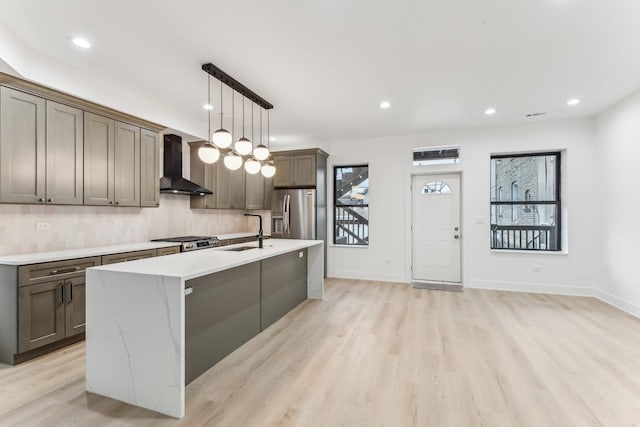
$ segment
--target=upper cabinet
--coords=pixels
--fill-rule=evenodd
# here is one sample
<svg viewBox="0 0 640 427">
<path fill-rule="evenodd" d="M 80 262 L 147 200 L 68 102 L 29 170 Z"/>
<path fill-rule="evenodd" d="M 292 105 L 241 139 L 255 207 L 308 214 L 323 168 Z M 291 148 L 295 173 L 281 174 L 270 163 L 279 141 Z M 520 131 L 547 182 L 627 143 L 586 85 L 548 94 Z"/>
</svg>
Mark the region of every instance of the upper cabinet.
<svg viewBox="0 0 640 427">
<path fill-rule="evenodd" d="M 271 179 L 265 179 L 261 174 L 251 175 L 246 173 L 243 167 L 235 171 L 230 170 L 223 165 L 222 157 L 214 164 L 206 164 L 200 160 L 197 151 L 203 142 L 190 142 L 191 153 L 190 157 L 191 171 L 190 179 L 194 182 L 213 191 L 214 195 L 196 196 L 191 196 L 191 208 L 204 209 L 227 209 L 250 210 L 269 209 L 270 199 L 268 203 L 265 198 L 270 196 Z M 265 195 L 269 190 L 269 196 Z"/>
<path fill-rule="evenodd" d="M 85 137 L 84 152 L 84 201 L 86 205 L 114 205 L 114 171 L 115 120 L 98 115 L 84 112 L 84 133 Z"/>
<path fill-rule="evenodd" d="M 115 204 L 122 206 L 140 206 L 140 128 L 116 121 L 115 126 L 114 159 L 114 186 Z"/>
<path fill-rule="evenodd" d="M 47 110 L 46 137 L 46 203 L 78 205 L 83 205 L 83 161 L 84 139 L 83 114 L 81 110 L 51 101 L 46 101 Z"/>
<path fill-rule="evenodd" d="M 46 121 L 45 100 L 41 98 L 4 87 L 0 87 L 0 202 L 9 203 L 44 203 L 46 188 L 46 145 L 45 141 Z"/>
<path fill-rule="evenodd" d="M 161 126 L 7 74 L 0 73 L 0 203 L 127 206 L 155 207 L 159 205 L 159 150 Z"/>
<path fill-rule="evenodd" d="M 141 129 L 140 146 L 140 206 L 145 207 L 155 207 L 159 206 L 159 199 L 160 191 L 159 184 L 160 175 L 159 166 L 160 158 L 159 154 L 160 150 L 160 134 L 145 129 Z"/>
<path fill-rule="evenodd" d="M 324 177 L 324 168 L 326 168 L 326 160 L 329 154 L 319 149 L 309 149 L 307 150 L 297 150 L 278 152 L 273 152 L 273 157 L 276 168 L 276 173 L 273 179 L 273 186 L 277 188 L 299 188 L 316 187 L 321 184 Z"/>
</svg>

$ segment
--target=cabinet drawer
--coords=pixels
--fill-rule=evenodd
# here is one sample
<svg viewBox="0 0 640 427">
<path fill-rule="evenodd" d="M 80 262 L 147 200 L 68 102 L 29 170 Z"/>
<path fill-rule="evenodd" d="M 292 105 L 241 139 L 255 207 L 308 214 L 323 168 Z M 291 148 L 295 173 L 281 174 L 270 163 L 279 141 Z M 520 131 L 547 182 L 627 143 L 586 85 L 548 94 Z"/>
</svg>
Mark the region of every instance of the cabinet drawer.
<svg viewBox="0 0 640 427">
<path fill-rule="evenodd" d="M 178 246 L 172 246 L 174 247 L 162 248 L 157 249 L 157 256 L 161 256 L 175 254 L 180 253 L 180 247 Z"/>
<path fill-rule="evenodd" d="M 102 264 L 104 265 L 123 262 L 131 261 L 148 258 L 155 257 L 156 255 L 156 250 L 155 249 L 151 250 L 137 251 L 131 252 L 106 255 L 102 257 Z"/>
<path fill-rule="evenodd" d="M 100 265 L 101 261 L 100 257 L 91 257 L 87 258 L 69 260 L 20 266 L 18 270 L 18 276 L 19 286 L 27 286 L 59 279 L 64 279 L 80 275 L 88 268 Z"/>
</svg>

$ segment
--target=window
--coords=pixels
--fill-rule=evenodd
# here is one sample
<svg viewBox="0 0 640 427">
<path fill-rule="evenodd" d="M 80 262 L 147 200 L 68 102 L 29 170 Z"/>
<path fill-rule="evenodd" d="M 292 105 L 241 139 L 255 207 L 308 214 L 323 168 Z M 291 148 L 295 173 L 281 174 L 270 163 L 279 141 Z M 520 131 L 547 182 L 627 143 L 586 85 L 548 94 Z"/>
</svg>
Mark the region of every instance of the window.
<svg viewBox="0 0 640 427">
<path fill-rule="evenodd" d="M 441 181 L 433 181 L 426 184 L 421 190 L 421 194 L 450 194 L 451 190 L 449 186 L 445 183 Z"/>
<path fill-rule="evenodd" d="M 560 188 L 560 152 L 552 153 L 537 153 L 513 155 L 495 155 L 491 157 L 491 228 L 490 232 L 491 248 L 496 249 L 559 251 L 561 247 L 560 215 L 561 211 Z M 503 190 L 511 187 L 511 193 Z"/>
<path fill-rule="evenodd" d="M 369 206 L 369 184 L 368 165 L 354 165 L 350 166 L 334 166 L 334 244 L 361 246 L 367 246 L 369 237 L 368 228 Z"/>
<path fill-rule="evenodd" d="M 442 147 L 420 148 L 413 148 L 413 166 L 419 166 L 443 164 L 454 164 L 459 162 L 459 147 L 455 146 L 450 147 Z"/>
</svg>

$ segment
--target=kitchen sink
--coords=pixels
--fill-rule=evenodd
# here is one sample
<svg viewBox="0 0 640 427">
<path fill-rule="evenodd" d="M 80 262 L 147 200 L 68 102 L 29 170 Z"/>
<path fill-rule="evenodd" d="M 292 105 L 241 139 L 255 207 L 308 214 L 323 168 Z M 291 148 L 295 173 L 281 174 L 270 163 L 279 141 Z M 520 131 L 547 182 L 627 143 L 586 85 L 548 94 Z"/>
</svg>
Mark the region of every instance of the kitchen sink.
<svg viewBox="0 0 640 427">
<path fill-rule="evenodd" d="M 253 246 L 240 246 L 242 247 L 237 247 L 225 249 L 221 249 L 224 251 L 237 251 L 237 252 L 249 250 L 253 249 L 257 249 L 257 247 Z"/>
</svg>

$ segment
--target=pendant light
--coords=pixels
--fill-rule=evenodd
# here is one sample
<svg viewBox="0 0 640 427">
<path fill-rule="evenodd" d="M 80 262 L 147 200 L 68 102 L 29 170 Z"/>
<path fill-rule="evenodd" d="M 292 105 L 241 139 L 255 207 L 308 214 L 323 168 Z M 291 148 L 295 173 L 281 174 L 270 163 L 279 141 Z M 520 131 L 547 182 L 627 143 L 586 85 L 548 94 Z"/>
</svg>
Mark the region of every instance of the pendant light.
<svg viewBox="0 0 640 427">
<path fill-rule="evenodd" d="M 242 165 L 243 161 L 242 157 L 237 154 L 233 149 L 224 157 L 224 165 L 229 169 L 233 171 L 238 170 Z M 235 91 L 232 87 L 232 136 L 235 132 Z"/>
<path fill-rule="evenodd" d="M 220 151 L 209 141 L 208 141 L 198 149 L 198 155 L 200 159 L 205 163 L 210 164 L 214 163 L 219 160 L 220 155 Z M 212 138 L 211 137 L 211 109 L 208 110 L 208 139 Z M 208 82 L 208 103 L 207 105 L 211 106 L 211 95 L 210 84 L 211 78 L 209 75 Z"/>
<path fill-rule="evenodd" d="M 249 174 L 254 175 L 261 171 L 261 163 L 251 156 L 250 158 L 245 161 L 245 171 Z M 252 101 L 251 108 L 252 106 L 251 121 L 251 127 L 252 133 L 251 131 L 252 140 L 255 140 L 254 133 L 254 105 Z"/>
<path fill-rule="evenodd" d="M 264 177 L 269 178 L 273 177 L 276 172 L 276 168 L 273 164 L 273 160 L 266 161 L 261 168 L 261 172 Z M 270 114 L 268 109 L 267 112 L 267 143 L 270 148 L 270 142 L 269 144 L 270 136 Z"/>
<path fill-rule="evenodd" d="M 242 136 L 235 144 L 235 151 L 239 154 L 243 156 L 247 155 L 252 152 L 253 147 L 251 141 L 245 137 L 245 97 L 243 94 L 242 103 Z"/>
<path fill-rule="evenodd" d="M 211 138 L 213 142 L 216 146 L 220 148 L 225 149 L 230 147 L 232 143 L 232 134 L 227 130 L 223 128 L 223 84 L 221 79 L 220 82 L 220 128 L 214 132 Z"/>
<path fill-rule="evenodd" d="M 260 144 L 253 150 L 253 154 L 256 159 L 260 161 L 265 161 L 263 160 L 269 159 L 268 158 L 270 154 L 269 150 L 267 146 L 263 145 L 262 140 L 262 107 L 260 110 Z"/>
</svg>

